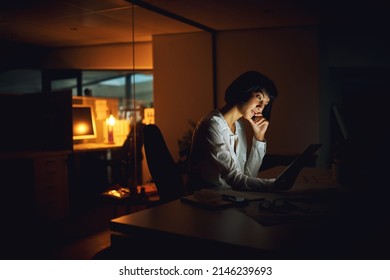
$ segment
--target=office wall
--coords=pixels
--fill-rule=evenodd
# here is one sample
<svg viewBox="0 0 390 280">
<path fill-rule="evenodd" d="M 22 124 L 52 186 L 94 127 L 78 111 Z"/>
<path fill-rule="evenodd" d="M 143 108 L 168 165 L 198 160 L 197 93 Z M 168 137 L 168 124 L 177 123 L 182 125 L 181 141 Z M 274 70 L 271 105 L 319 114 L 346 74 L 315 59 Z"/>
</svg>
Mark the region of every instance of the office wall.
<svg viewBox="0 0 390 280">
<path fill-rule="evenodd" d="M 390 54 L 389 56 L 390 43 L 387 36 L 383 36 L 388 32 L 381 33 L 377 30 L 371 29 L 371 34 L 363 33 L 363 32 L 358 35 L 348 33 L 348 32 L 342 34 L 332 33 L 327 35 L 326 45 L 327 49 L 327 57 L 326 57 L 329 67 L 355 67 L 353 68 L 362 67 L 390 67 Z"/>
<path fill-rule="evenodd" d="M 33 45 L 19 43 L 6 41 L 0 39 L 0 69 L 3 70 L 23 69 L 29 69 L 40 68 L 43 59 L 47 51 L 47 48 L 37 46 Z"/>
<path fill-rule="evenodd" d="M 113 70 L 129 70 L 134 68 L 140 70 L 153 69 L 152 42 L 145 42 L 143 43 L 138 43 L 134 45 L 134 55 L 135 59 L 133 60 L 133 44 L 115 44 L 91 46 L 72 48 L 74 47 L 54 49 L 48 52 L 44 60 L 43 67 L 45 68 L 58 69 L 68 69 Z"/>
<path fill-rule="evenodd" d="M 387 101 L 389 94 L 390 82 L 388 78 L 390 74 L 390 58 L 388 54 L 390 47 L 390 43 L 387 39 L 387 26 L 372 24 L 367 20 L 360 23 L 364 26 L 339 26 L 322 30 L 321 38 L 321 69 L 320 77 L 321 83 L 320 90 L 321 104 L 327 103 L 329 109 L 332 104 L 337 104 L 349 109 L 343 111 L 343 118 L 346 123 L 349 136 L 349 142 L 354 144 L 356 152 L 354 154 L 359 155 L 357 160 L 353 160 L 355 165 L 362 164 L 361 170 L 355 173 L 371 174 L 367 177 L 378 177 L 378 165 L 367 164 L 367 162 L 380 162 L 379 156 L 383 154 L 382 149 L 387 144 L 383 143 L 387 137 L 383 135 L 387 130 L 380 125 L 373 125 L 373 120 L 381 120 L 387 109 Z M 330 144 L 328 161 L 331 161 L 341 141 L 337 133 L 341 134 L 340 129 L 331 110 L 325 111 L 326 107 L 322 106 L 321 123 L 329 125 L 321 125 L 321 138 Z M 368 137 L 362 137 L 361 131 L 367 131 Z M 361 147 L 371 147 L 362 153 Z"/>
<path fill-rule="evenodd" d="M 212 56 L 211 43 L 211 35 L 205 32 L 156 36 L 153 38 L 154 88 L 154 101 L 156 122 L 160 127 L 165 138 L 169 149 L 175 159 L 179 159 L 179 148 L 177 142 L 187 130 L 191 128 L 188 122 L 191 120 L 196 121 L 213 108 Z"/>
</svg>

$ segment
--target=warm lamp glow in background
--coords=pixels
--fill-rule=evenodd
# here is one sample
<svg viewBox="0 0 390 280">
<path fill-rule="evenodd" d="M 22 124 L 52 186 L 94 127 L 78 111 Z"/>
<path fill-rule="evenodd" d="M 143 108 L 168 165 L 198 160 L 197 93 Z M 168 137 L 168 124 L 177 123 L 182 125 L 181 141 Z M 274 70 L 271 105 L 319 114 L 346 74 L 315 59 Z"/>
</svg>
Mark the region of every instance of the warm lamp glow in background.
<svg viewBox="0 0 390 280">
<path fill-rule="evenodd" d="M 115 118 L 111 113 L 108 118 L 107 117 L 106 122 L 108 130 L 108 143 L 114 143 L 114 130 L 115 122 L 116 122 Z"/>
<path fill-rule="evenodd" d="M 108 126 L 112 126 L 112 128 L 115 124 L 115 120 L 116 121 L 114 116 L 111 114 L 110 114 L 109 118 L 107 118 L 106 122 Z"/>
<path fill-rule="evenodd" d="M 77 135 L 82 135 L 87 134 L 87 132 L 91 130 L 90 125 L 89 127 L 88 123 L 84 122 L 79 122 L 81 123 L 77 123 L 77 124 L 74 128 Z"/>
</svg>

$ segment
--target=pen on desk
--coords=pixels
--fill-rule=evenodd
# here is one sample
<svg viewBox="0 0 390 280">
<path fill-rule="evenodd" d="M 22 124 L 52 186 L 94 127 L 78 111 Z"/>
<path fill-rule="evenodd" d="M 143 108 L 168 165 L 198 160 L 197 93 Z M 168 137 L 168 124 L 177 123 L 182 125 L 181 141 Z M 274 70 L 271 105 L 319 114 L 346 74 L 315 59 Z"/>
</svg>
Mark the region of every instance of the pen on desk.
<svg viewBox="0 0 390 280">
<path fill-rule="evenodd" d="M 250 199 L 242 197 L 239 197 L 231 195 L 227 195 L 223 194 L 222 197 L 222 199 L 229 201 L 240 202 L 244 202 L 244 201 L 248 202 L 252 202 L 261 201 L 265 199 L 263 198 L 254 198 Z"/>
<path fill-rule="evenodd" d="M 252 199 L 247 199 L 247 201 L 252 202 L 262 201 L 266 199 L 264 198 L 254 198 Z"/>
</svg>

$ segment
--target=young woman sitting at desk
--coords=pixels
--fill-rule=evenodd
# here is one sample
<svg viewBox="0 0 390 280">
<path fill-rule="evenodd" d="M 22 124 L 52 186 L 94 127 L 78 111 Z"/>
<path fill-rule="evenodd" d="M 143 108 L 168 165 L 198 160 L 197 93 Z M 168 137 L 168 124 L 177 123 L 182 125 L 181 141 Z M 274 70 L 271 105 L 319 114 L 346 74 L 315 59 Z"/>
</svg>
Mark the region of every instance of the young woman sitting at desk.
<svg viewBox="0 0 390 280">
<path fill-rule="evenodd" d="M 255 71 L 249 71 L 242 74 L 230 84 L 225 93 L 225 105 L 220 109 L 215 109 L 199 121 L 194 131 L 189 159 L 189 176 L 188 180 L 189 188 L 193 190 L 204 188 L 267 191 L 271 190 L 274 179 L 256 178 L 266 151 L 266 140 L 265 136 L 269 123 L 269 119 L 273 100 L 277 97 L 278 92 L 274 82 L 264 75 Z M 248 121 L 253 131 L 253 139 L 249 151 L 244 124 L 244 120 Z"/>
</svg>

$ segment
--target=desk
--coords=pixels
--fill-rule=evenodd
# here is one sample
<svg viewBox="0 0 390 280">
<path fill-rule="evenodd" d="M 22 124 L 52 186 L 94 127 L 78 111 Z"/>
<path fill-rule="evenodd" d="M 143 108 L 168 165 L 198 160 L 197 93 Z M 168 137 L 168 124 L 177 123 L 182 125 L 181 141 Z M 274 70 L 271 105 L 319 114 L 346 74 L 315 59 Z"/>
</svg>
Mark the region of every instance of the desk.
<svg viewBox="0 0 390 280">
<path fill-rule="evenodd" d="M 107 180 L 106 180 L 108 184 L 112 184 L 114 180 L 113 175 L 113 163 L 114 161 L 120 170 L 120 159 L 113 159 L 113 153 L 115 150 L 119 150 L 123 147 L 123 143 L 120 144 L 116 143 L 111 144 L 109 143 L 94 143 L 81 143 L 73 145 L 74 156 L 75 166 L 76 168 L 80 169 L 80 162 L 82 157 L 93 157 L 93 152 L 95 155 L 95 160 L 97 161 L 101 160 L 105 167 L 105 172 L 107 175 Z M 117 173 L 116 180 L 117 180 L 119 175 Z M 84 155 L 89 154 L 86 156 Z"/>
<path fill-rule="evenodd" d="M 176 259 L 327 259 L 349 259 L 373 257 L 378 258 L 379 245 L 364 227 L 364 222 L 350 223 L 350 217 L 348 211 L 331 221 L 327 220 L 287 223 L 269 226 L 262 225 L 247 215 L 239 208 L 229 208 L 218 210 L 208 210 L 182 203 L 179 199 L 163 205 L 114 219 L 110 223 L 112 248 L 118 258 L 122 257 L 128 259 L 134 258 L 157 259 L 171 258 Z M 317 169 L 306 169 L 301 172 L 300 180 L 307 176 Z M 370 228 L 375 231 L 375 226 Z M 274 194 L 264 194 L 265 196 Z M 276 168 L 273 172 L 277 172 Z"/>
<path fill-rule="evenodd" d="M 122 178 L 122 167 L 120 159 L 122 144 L 94 143 L 81 143 L 73 145 L 73 152 L 70 158 L 70 186 L 71 206 L 75 212 L 86 209 L 99 202 L 101 193 L 114 183 L 118 183 Z"/>
<path fill-rule="evenodd" d="M 123 146 L 123 142 L 122 144 L 113 143 L 115 144 L 103 143 L 80 143 L 78 144 L 74 144 L 73 147 L 74 152 L 78 152 L 97 151 L 106 150 L 117 149 L 121 148 Z"/>
</svg>

